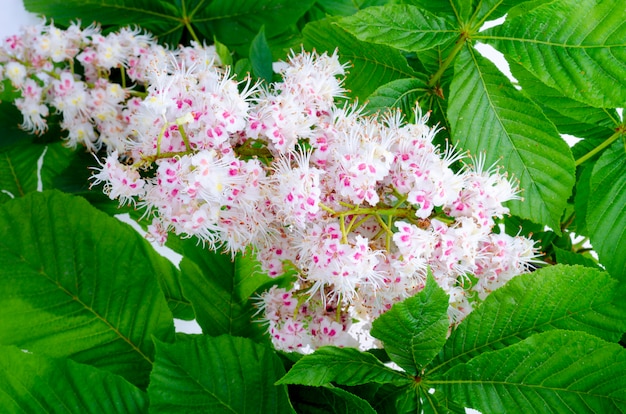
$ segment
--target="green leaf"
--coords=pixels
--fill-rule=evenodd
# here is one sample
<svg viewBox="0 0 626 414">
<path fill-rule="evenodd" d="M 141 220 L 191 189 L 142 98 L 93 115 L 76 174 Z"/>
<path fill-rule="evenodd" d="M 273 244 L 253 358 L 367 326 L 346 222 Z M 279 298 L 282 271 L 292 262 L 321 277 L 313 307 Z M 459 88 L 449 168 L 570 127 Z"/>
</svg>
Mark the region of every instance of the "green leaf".
<svg viewBox="0 0 626 414">
<path fill-rule="evenodd" d="M 387 5 L 387 6 L 367 8 L 349 17 L 344 18 L 339 21 L 340 26 L 348 31 L 360 40 L 373 43 L 382 44 L 403 50 L 415 52 L 429 49 L 448 42 L 458 36 L 458 30 L 448 26 L 446 20 L 426 11 L 410 5 Z"/>
<path fill-rule="evenodd" d="M 321 53 L 325 51 L 332 52 L 338 48 L 339 57 L 342 62 L 352 64 L 344 84 L 349 91 L 348 95 L 363 101 L 381 85 L 397 79 L 414 77 L 415 73 L 409 66 L 404 56 L 397 50 L 388 46 L 372 44 L 360 41 L 337 25 L 336 19 L 329 19 L 313 22 L 306 25 L 302 32 L 305 40 L 305 47 L 310 50 L 314 49 Z"/>
<path fill-rule="evenodd" d="M 297 361 L 285 376 L 279 380 L 276 384 L 296 384 L 314 386 L 326 385 L 332 382 L 345 385 L 358 385 L 372 382 L 379 383 L 392 383 L 398 385 L 409 385 L 412 381 L 412 377 L 383 365 L 377 358 L 368 353 L 361 352 L 353 348 L 341 348 L 330 346 L 326 346 L 317 349 L 313 354 L 306 355 Z"/>
<path fill-rule="evenodd" d="M 0 206 L 0 306 L 3 311 L 0 321 L 0 344 L 17 346 L 23 349 L 56 357 L 65 357 L 119 374 L 140 387 L 146 385 L 152 365 L 153 345 L 151 336 L 167 341 L 174 338 L 174 330 L 172 316 L 154 275 L 160 268 L 152 263 L 158 257 L 150 245 L 133 229 L 89 205 L 84 199 L 53 191 L 41 193 L 33 193 Z"/>
<path fill-rule="evenodd" d="M 581 254 L 566 250 L 553 246 L 556 256 L 557 263 L 561 264 L 572 265 L 579 265 L 592 268 L 599 268 L 598 264 L 592 259 Z"/>
<path fill-rule="evenodd" d="M 626 309 L 622 304 L 623 299 L 618 289 L 618 281 L 610 277 L 606 272 L 580 266 L 557 265 L 540 269 L 535 272 L 517 276 L 489 295 L 482 305 L 473 310 L 463 322 L 453 331 L 443 349 L 431 365 L 433 371 L 444 371 L 457 364 L 465 362 L 477 355 L 505 347 L 518 342 L 538 332 L 561 329 L 582 331 L 616 343 L 626 329 Z"/>
<path fill-rule="evenodd" d="M 282 33 L 298 21 L 310 7 L 314 4 L 315 0 L 292 1 L 288 0 L 230 0 L 228 1 L 213 1 L 198 10 L 194 17 L 193 23 L 205 36 L 211 38 L 215 35 L 219 40 L 230 47 L 248 46 L 264 24 L 266 29 L 266 36 L 270 38 Z"/>
<path fill-rule="evenodd" d="M 346 413 L 355 414 L 376 414 L 376 412 L 367 401 L 347 391 L 340 388 L 330 386 L 326 387 L 315 387 L 293 386 L 290 389 L 290 395 L 292 403 L 299 414 L 330 413 L 342 414 Z"/>
<path fill-rule="evenodd" d="M 622 0 L 607 0 L 600 2 L 592 0 L 559 0 L 548 2 L 527 12 L 506 20 L 503 25 L 490 29 L 475 38 L 492 44 L 506 55 L 509 62 L 516 62 L 522 65 L 547 85 L 561 91 L 565 96 L 601 108 L 613 108 L 623 106 L 626 101 L 626 85 L 623 81 L 626 77 L 626 21 L 624 17 L 624 5 Z"/>
<path fill-rule="evenodd" d="M 57 23 L 67 25 L 80 18 L 86 25 L 95 22 L 105 25 L 114 25 L 119 27 L 127 25 L 138 25 L 148 30 L 153 34 L 165 41 L 170 39 L 172 44 L 177 44 L 184 26 L 180 11 L 170 1 L 152 0 L 24 0 L 24 5 L 27 10 L 34 13 L 45 15 L 48 19 L 52 19 Z"/>
<path fill-rule="evenodd" d="M 253 73 L 256 78 L 262 79 L 269 84 L 272 80 L 273 73 L 272 64 L 272 54 L 269 45 L 265 36 L 265 28 L 263 25 L 255 38 L 254 38 L 250 47 L 250 60 L 252 65 Z"/>
<path fill-rule="evenodd" d="M 349 16 L 365 8 L 373 6 L 381 6 L 390 2 L 392 0 L 322 0 L 318 0 L 315 5 L 320 7 L 326 15 L 339 16 Z"/>
<path fill-rule="evenodd" d="M 598 254 L 600 261 L 613 276 L 622 280 L 626 280 L 626 255 L 622 254 L 626 251 L 626 173 L 626 153 L 623 142 L 618 140 L 602 154 L 596 163 L 591 174 L 589 201 L 587 212 L 587 226 L 593 248 Z"/>
<path fill-rule="evenodd" d="M 415 78 L 401 79 L 395 80 L 383 85 L 378 88 L 369 96 L 367 104 L 367 109 L 369 113 L 384 112 L 394 108 L 400 109 L 405 116 L 410 116 L 416 108 L 416 105 L 426 99 L 429 94 L 429 89 L 427 85 L 427 80 L 423 75 Z"/>
<path fill-rule="evenodd" d="M 68 166 L 72 161 L 74 151 L 63 146 L 61 142 L 46 144 L 34 144 L 29 140 L 23 140 L 17 144 L 6 148 L 0 152 L 0 202 L 5 202 L 16 197 L 21 197 L 31 192 L 54 188 L 55 180 Z"/>
<path fill-rule="evenodd" d="M 0 346 L 0 404 L 3 413 L 79 413 L 110 414 L 125 413 L 133 414 L 147 411 L 148 402 L 145 393 L 118 376 L 87 365 L 79 364 L 67 359 L 53 359 L 21 350 L 15 347 Z"/>
<path fill-rule="evenodd" d="M 503 74 L 490 62 L 480 56 L 471 48 L 462 51 L 455 64 L 455 76 L 450 87 L 450 100 L 448 109 L 453 141 L 476 157 L 484 151 L 486 166 L 496 163 L 519 181 L 519 186 L 523 191 L 524 202 L 511 202 L 509 206 L 512 214 L 549 226 L 556 232 L 560 232 L 560 219 L 574 184 L 574 161 L 569 148 L 553 125 L 535 104 L 514 88 Z"/>
<path fill-rule="evenodd" d="M 284 369 L 277 355 L 269 348 L 255 343 L 248 339 L 224 335 L 219 337 L 197 336 L 172 344 L 156 342 L 157 352 L 148 392 L 151 413 L 182 413 L 199 412 L 222 413 L 293 413 L 285 387 L 273 385 L 284 373 Z"/>
<path fill-rule="evenodd" d="M 430 362 L 441 349 L 446 340 L 449 327 L 449 320 L 447 312 L 449 306 L 448 295 L 439 286 L 430 273 L 424 289 L 416 295 L 396 304 L 373 322 L 371 334 L 383 342 L 387 353 L 393 362 L 397 364 L 409 373 L 414 375 L 420 372 L 423 367 Z"/>
<path fill-rule="evenodd" d="M 587 162 L 580 166 L 578 178 L 575 189 L 576 191 L 574 201 L 575 211 L 576 213 L 575 218 L 576 232 L 580 235 L 589 235 L 589 231 L 587 227 L 587 219 L 586 221 L 588 205 L 590 200 L 590 179 L 594 164 L 590 164 Z"/>
<path fill-rule="evenodd" d="M 484 353 L 463 364 L 456 366 L 440 380 L 431 382 L 460 404 L 485 412 L 550 413 L 579 413 L 586 412 L 605 413 L 626 411 L 626 350 L 617 344 L 607 342 L 594 336 L 581 332 L 554 330 L 529 337 L 523 341 L 500 350 Z"/>
</svg>

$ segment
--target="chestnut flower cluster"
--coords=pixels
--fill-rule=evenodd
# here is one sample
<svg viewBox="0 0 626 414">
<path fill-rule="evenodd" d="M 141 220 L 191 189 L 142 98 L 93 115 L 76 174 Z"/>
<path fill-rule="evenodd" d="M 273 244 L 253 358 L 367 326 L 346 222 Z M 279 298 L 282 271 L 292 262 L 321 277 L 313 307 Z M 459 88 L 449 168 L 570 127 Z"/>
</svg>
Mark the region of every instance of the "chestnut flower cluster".
<svg viewBox="0 0 626 414">
<path fill-rule="evenodd" d="M 149 36 L 129 28 L 103 36 L 95 26 L 80 30 L 77 24 L 64 31 L 42 24 L 6 41 L 0 57 L 4 74 L 22 94 L 16 102 L 24 115 L 24 127 L 37 133 L 44 130 L 49 107 L 62 114 L 69 145 L 80 143 L 93 150 L 106 146 L 108 154 L 92 176 L 94 184 L 103 184 L 108 197 L 145 208 L 151 237 L 162 243 L 170 233 L 197 238 L 213 249 L 222 249 L 233 254 L 254 251 L 263 271 L 274 278 L 292 270 L 298 275 L 291 289 L 273 287 L 259 298 L 259 306 L 277 349 L 296 350 L 324 345 L 359 346 L 355 337 L 367 334 L 367 325 L 394 304 L 422 290 L 428 271 L 449 295 L 449 315 L 451 327 L 460 322 L 480 300 L 515 276 L 528 270 L 537 257 L 532 239 L 495 232 L 495 220 L 508 213 L 505 202 L 519 197 L 513 181 L 495 167 L 486 167 L 483 158 L 467 158 L 452 147 L 440 148 L 432 143 L 438 128 L 427 125 L 428 117 L 417 108 L 414 123 L 407 123 L 398 112 L 369 116 L 356 104 L 337 104 L 344 96 L 341 77 L 345 71 L 336 54 L 295 53 L 277 67 L 282 80 L 267 86 L 237 80 L 220 64 L 213 48 L 197 44 L 166 51 Z M 145 93 L 107 80 L 113 68 L 121 69 L 125 77 L 144 88 Z M 82 78 L 74 72 L 73 59 L 85 68 Z M 354 333 L 353 322 L 361 321 L 361 332 Z"/>
</svg>

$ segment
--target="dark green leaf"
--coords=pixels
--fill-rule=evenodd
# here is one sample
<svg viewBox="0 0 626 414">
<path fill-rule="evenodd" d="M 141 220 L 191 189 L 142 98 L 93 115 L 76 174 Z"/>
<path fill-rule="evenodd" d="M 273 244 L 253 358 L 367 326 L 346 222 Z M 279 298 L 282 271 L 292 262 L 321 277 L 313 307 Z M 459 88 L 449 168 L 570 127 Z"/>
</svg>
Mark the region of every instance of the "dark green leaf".
<svg viewBox="0 0 626 414">
<path fill-rule="evenodd" d="M 387 353 L 392 360 L 410 374 L 415 375 L 421 371 L 441 349 L 446 340 L 449 327 L 449 320 L 447 312 L 449 306 L 448 295 L 439 286 L 430 273 L 425 288 L 416 295 L 396 304 L 373 322 L 371 334 L 383 342 Z"/>
<path fill-rule="evenodd" d="M 476 156 L 484 151 L 487 166 L 496 163 L 519 181 L 519 186 L 523 191 L 524 202 L 510 202 L 510 209 L 513 214 L 547 225 L 556 232 L 560 231 L 560 219 L 574 184 L 574 161 L 569 148 L 553 125 L 535 104 L 514 88 L 503 74 L 490 62 L 480 56 L 470 48 L 463 50 L 455 65 L 455 77 L 450 88 L 450 101 L 448 109 L 453 141 Z"/>
<path fill-rule="evenodd" d="M 52 191 L 41 193 L 35 192 L 0 206 L 0 290 L 0 307 L 3 313 L 0 319 L 0 344 L 17 346 L 23 349 L 56 357 L 65 357 L 119 374 L 135 384 L 146 385 L 152 365 L 153 346 L 152 336 L 165 341 L 173 340 L 174 330 L 172 316 L 154 275 L 159 271 L 158 260 L 163 260 L 139 234 L 124 224 L 89 205 L 84 199 Z"/>
<path fill-rule="evenodd" d="M 124 26 L 129 25 L 138 25 L 148 30 L 162 40 L 177 44 L 184 25 L 180 10 L 175 7 L 170 1 L 152 0 L 24 0 L 24 4 L 27 10 L 34 13 L 45 15 L 48 19 L 52 19 L 57 23 L 68 24 L 79 19 L 87 25 L 96 22 L 106 25 Z"/>
<path fill-rule="evenodd" d="M 433 381 L 435 386 L 461 404 L 487 413 L 504 412 L 527 413 L 614 413 L 626 411 L 626 350 L 617 344 L 607 342 L 594 336 L 581 332 L 554 330 L 531 336 L 523 341 L 500 350 L 483 353 L 464 364 L 458 365 L 452 369 L 439 381 Z"/>
<path fill-rule="evenodd" d="M 414 78 L 401 79 L 393 81 L 381 86 L 377 89 L 369 96 L 367 104 L 367 109 L 369 113 L 384 112 L 393 108 L 400 109 L 405 116 L 410 116 L 415 110 L 417 103 L 421 104 L 426 100 L 429 93 L 426 79 L 422 76 Z"/>
<path fill-rule="evenodd" d="M 4 148 L 0 153 L 0 203 L 16 197 L 21 197 L 30 192 L 54 188 L 55 180 L 68 166 L 72 161 L 74 151 L 63 146 L 61 142 L 46 144 L 33 144 L 30 139 L 26 139 L 16 145 Z"/>
<path fill-rule="evenodd" d="M 576 211 L 575 220 L 576 230 L 579 235 L 589 235 L 589 231 L 587 227 L 587 210 L 590 199 L 590 179 L 594 164 L 590 164 L 586 163 L 579 167 L 579 172 L 575 190 L 576 192 L 574 201 L 575 205 L 575 213 Z"/>
<path fill-rule="evenodd" d="M 228 1 L 213 1 L 204 7 L 199 9 L 193 18 L 194 25 L 206 36 L 211 38 L 214 36 L 229 47 L 248 46 L 264 24 L 266 29 L 266 36 L 270 38 L 285 31 L 299 19 L 313 4 L 314 0 L 293 1 L 289 0 L 230 0 Z"/>
<path fill-rule="evenodd" d="M 592 0 L 558 0 L 548 2 L 527 12 L 508 19 L 501 25 L 483 32 L 481 36 L 476 38 L 492 44 L 506 55 L 509 62 L 516 62 L 522 65 L 547 85 L 557 89 L 570 98 L 601 108 L 613 108 L 623 106 L 626 101 L 626 85 L 623 81 L 626 77 L 626 19 L 624 19 L 624 5 L 622 0 L 607 0 L 600 2 Z"/>
<path fill-rule="evenodd" d="M 151 413 L 193 413 L 197 412 L 216 413 L 293 413 L 287 394 L 285 386 L 274 385 L 275 381 L 285 373 L 278 356 L 269 348 L 256 344 L 248 339 L 225 335 L 215 338 L 203 335 L 172 344 L 157 342 L 157 353 L 148 391 Z"/>
<path fill-rule="evenodd" d="M 118 376 L 87 365 L 79 364 L 67 359 L 55 359 L 33 354 L 14 347 L 0 346 L 0 404 L 3 413 L 77 413 L 111 414 L 126 413 L 133 414 L 147 411 L 148 402 L 145 393 Z"/>
<path fill-rule="evenodd" d="M 265 35 L 265 29 L 263 25 L 259 32 L 252 42 L 249 55 L 252 66 L 253 72 L 256 78 L 262 79 L 269 84 L 272 80 L 273 73 L 272 66 L 272 54 Z"/>
<path fill-rule="evenodd" d="M 381 85 L 397 79 L 415 77 L 414 71 L 409 67 L 405 57 L 397 50 L 383 45 L 376 45 L 360 41 L 336 25 L 331 18 L 307 24 L 303 31 L 305 46 L 309 49 L 315 49 L 319 52 L 328 51 L 332 53 L 337 48 L 339 52 L 339 58 L 344 63 L 349 62 L 352 66 L 345 81 L 345 86 L 349 91 L 349 95 L 354 98 L 358 98 L 363 101 Z"/>
<path fill-rule="evenodd" d="M 392 0 L 322 0 L 318 0 L 315 4 L 321 8 L 325 14 L 335 16 L 349 16 L 365 8 L 373 6 L 382 6 L 390 2 Z"/>
<path fill-rule="evenodd" d="M 315 387 L 293 386 L 290 389 L 291 402 L 298 413 L 303 414 L 333 413 L 340 414 L 348 413 L 361 414 L 376 414 L 376 412 L 367 401 L 343 389 L 330 386 L 328 387 Z"/>
<path fill-rule="evenodd" d="M 583 331 L 610 341 L 618 341 L 626 328 L 626 309 L 622 304 L 623 299 L 618 289 L 618 282 L 603 271 L 579 266 L 556 265 L 544 268 L 532 273 L 519 275 L 489 295 L 480 307 L 475 309 L 452 333 L 442 351 L 431 365 L 438 371 L 444 371 L 457 364 L 465 362 L 477 355 L 514 344 L 536 333 L 556 329 L 562 329 Z"/>
<path fill-rule="evenodd" d="M 600 261 L 613 276 L 622 280 L 626 280 L 626 220 L 626 152 L 623 141 L 619 140 L 601 154 L 591 173 L 589 200 L 587 215 L 587 225 L 591 242 L 599 257 Z"/>
<path fill-rule="evenodd" d="M 554 249 L 556 256 L 557 263 L 561 264 L 572 265 L 581 265 L 586 267 L 595 268 L 599 268 L 598 264 L 591 258 L 582 255 L 577 253 L 559 248 L 554 245 Z"/>
<path fill-rule="evenodd" d="M 372 382 L 379 383 L 392 383 L 398 385 L 406 385 L 412 383 L 412 377 L 387 367 L 371 354 L 361 352 L 353 348 L 342 348 L 327 346 L 318 349 L 312 354 L 306 355 L 296 362 L 287 374 L 276 383 L 281 384 L 295 384 L 315 386 L 327 385 L 332 382 L 345 385 L 358 385 Z"/>
<path fill-rule="evenodd" d="M 380 7 L 373 7 L 365 9 L 352 16 L 344 18 L 339 21 L 340 26 L 348 31 L 360 40 L 368 42 L 387 45 L 402 50 L 415 52 L 429 49 L 448 42 L 458 36 L 456 28 L 448 27 L 446 20 L 426 11 L 410 5 L 389 5 Z"/>
</svg>

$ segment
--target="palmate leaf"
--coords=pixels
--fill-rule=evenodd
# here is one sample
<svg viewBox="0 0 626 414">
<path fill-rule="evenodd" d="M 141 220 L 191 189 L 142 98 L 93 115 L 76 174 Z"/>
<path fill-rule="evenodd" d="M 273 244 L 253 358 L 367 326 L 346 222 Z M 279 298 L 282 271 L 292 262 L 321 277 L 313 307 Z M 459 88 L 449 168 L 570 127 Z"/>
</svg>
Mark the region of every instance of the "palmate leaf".
<svg viewBox="0 0 626 414">
<path fill-rule="evenodd" d="M 315 49 L 319 52 L 327 51 L 331 53 L 338 48 L 341 63 L 350 63 L 350 67 L 344 85 L 348 90 L 348 95 L 363 102 L 380 85 L 398 79 L 415 77 L 415 73 L 409 66 L 404 56 L 397 50 L 388 46 L 372 44 L 360 41 L 337 25 L 335 19 L 328 18 L 320 21 L 312 22 L 306 25 L 302 31 L 307 49 Z"/>
<path fill-rule="evenodd" d="M 448 295 L 438 285 L 430 273 L 425 288 L 416 295 L 396 304 L 373 322 L 371 334 L 383 342 L 390 359 L 412 375 L 418 374 L 427 363 L 438 353 L 445 342 L 449 327 L 448 308 Z"/>
<path fill-rule="evenodd" d="M 320 412 L 342 414 L 346 413 L 355 414 L 375 414 L 377 413 L 367 401 L 343 389 L 331 386 L 317 387 L 291 386 L 289 390 L 292 404 L 298 413 L 303 414 L 312 414 Z"/>
<path fill-rule="evenodd" d="M 275 381 L 284 374 L 284 369 L 280 360 L 273 350 L 247 339 L 225 335 L 218 337 L 197 336 L 172 344 L 157 342 L 157 353 L 148 391 L 151 413 L 185 413 L 196 412 L 219 413 L 293 413 L 288 397 L 285 386 L 274 385 Z"/>
<path fill-rule="evenodd" d="M 19 144 L 3 148 L 0 152 L 0 203 L 16 197 L 21 197 L 30 192 L 53 188 L 57 177 L 70 165 L 75 151 L 67 148 L 60 142 L 48 144 L 33 144 L 31 139 L 24 139 Z"/>
<path fill-rule="evenodd" d="M 563 140 L 554 126 L 534 103 L 517 91 L 503 74 L 490 62 L 468 47 L 460 53 L 455 64 L 455 76 L 450 87 L 450 100 L 448 110 L 453 141 L 474 156 L 484 152 L 487 166 L 496 163 L 518 180 L 524 202 L 511 202 L 509 206 L 513 214 L 550 227 L 556 232 L 560 232 L 560 219 L 574 184 L 574 161 L 568 146 Z"/>
<path fill-rule="evenodd" d="M 24 6 L 28 11 L 43 15 L 61 24 L 68 24 L 79 19 L 86 25 L 96 22 L 101 24 L 121 26 L 130 25 L 138 25 L 146 29 L 164 41 L 170 40 L 175 45 L 180 38 L 184 24 L 181 12 L 172 2 L 163 0 L 24 0 Z"/>
<path fill-rule="evenodd" d="M 359 385 L 373 382 L 381 384 L 388 383 L 399 385 L 407 385 L 413 383 L 413 377 L 387 367 L 372 354 L 361 352 L 353 348 L 341 348 L 330 346 L 326 346 L 317 349 L 313 354 L 306 355 L 297 361 L 285 376 L 279 380 L 276 384 L 296 384 L 314 386 L 321 386 L 334 382 L 344 385 Z"/>
<path fill-rule="evenodd" d="M 388 6 L 366 8 L 352 16 L 340 19 L 340 26 L 362 41 L 387 45 L 399 49 L 412 52 L 416 52 L 432 48 L 450 41 L 458 36 L 458 31 L 453 27 L 449 27 L 447 21 L 429 12 L 410 5 L 386 5 Z"/>
<path fill-rule="evenodd" d="M 369 96 L 367 104 L 367 109 L 369 113 L 384 112 L 393 108 L 397 108 L 406 116 L 410 116 L 415 109 L 417 103 L 423 104 L 423 101 L 429 96 L 427 81 L 424 77 L 419 75 L 415 78 L 400 79 L 387 83 L 379 87 Z"/>
<path fill-rule="evenodd" d="M 587 210 L 587 226 L 592 244 L 599 257 L 600 261 L 613 276 L 622 280 L 626 280 L 626 220 L 626 153 L 623 142 L 619 140 L 601 154 L 592 171 L 590 181 L 589 203 Z"/>
<path fill-rule="evenodd" d="M 626 21 L 624 17 L 624 2 L 620 0 L 606 0 L 601 2 L 593 0 L 558 0 L 547 2 L 524 13 L 519 13 L 505 21 L 503 25 L 490 29 L 475 38 L 491 44 L 506 55 L 508 62 L 521 64 L 548 86 L 558 89 L 566 96 L 600 108 L 613 108 L 623 106 L 626 101 Z"/>
<path fill-rule="evenodd" d="M 0 320 L 0 344 L 17 346 L 35 353 L 43 353 L 55 357 L 65 357 L 119 374 L 140 387 L 146 385 L 151 368 L 154 350 L 152 336 L 165 341 L 174 340 L 173 318 L 154 275 L 160 271 L 158 259 L 163 260 L 139 234 L 124 224 L 89 205 L 85 200 L 55 191 L 32 193 L 0 206 L 0 306 L 2 313 Z"/>
<path fill-rule="evenodd" d="M 147 411 L 148 402 L 146 394 L 117 375 L 87 365 L 79 364 L 67 359 L 56 359 L 33 354 L 14 347 L 0 346 L 0 404 L 3 413 L 31 413 L 120 414 L 124 413 L 133 414 Z"/>
<path fill-rule="evenodd" d="M 626 350 L 617 344 L 607 342 L 597 337 L 581 332 L 554 330 L 531 336 L 523 341 L 500 350 L 483 353 L 464 364 L 458 365 L 446 373 L 445 377 L 430 383 L 461 404 L 485 412 L 548 413 L 626 413 Z"/>
<path fill-rule="evenodd" d="M 489 295 L 484 302 L 467 317 L 451 334 L 442 351 L 431 364 L 430 372 L 437 375 L 453 366 L 467 361 L 477 355 L 508 346 L 518 342 L 536 333 L 556 329 L 584 331 L 609 341 L 617 342 L 626 328 L 626 309 L 621 304 L 623 292 L 619 291 L 618 281 L 610 277 L 606 272 L 580 266 L 557 265 L 544 268 L 532 273 L 519 275 Z"/>
</svg>

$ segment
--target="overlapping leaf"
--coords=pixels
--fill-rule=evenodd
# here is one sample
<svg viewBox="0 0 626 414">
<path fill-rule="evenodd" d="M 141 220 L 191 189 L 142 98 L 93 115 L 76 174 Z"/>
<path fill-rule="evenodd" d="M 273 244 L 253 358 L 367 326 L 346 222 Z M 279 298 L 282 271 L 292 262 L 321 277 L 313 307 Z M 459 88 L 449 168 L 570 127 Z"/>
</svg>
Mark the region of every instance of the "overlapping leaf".
<svg viewBox="0 0 626 414">
<path fill-rule="evenodd" d="M 23 349 L 56 357 L 66 357 L 116 373 L 136 384 L 145 385 L 151 368 L 154 349 L 152 336 L 165 341 L 172 340 L 174 331 L 172 316 L 154 275 L 160 268 L 152 262 L 160 258 L 140 235 L 126 225 L 92 207 L 83 199 L 53 191 L 41 193 L 33 193 L 0 206 L 0 307 L 3 311 L 0 321 L 0 344 L 17 346 Z"/>
<path fill-rule="evenodd" d="M 375 320 L 373 324 L 371 334 L 383 342 L 387 353 L 392 360 L 410 374 L 418 374 L 425 365 L 438 353 L 445 342 L 449 327 L 448 308 L 448 296 L 430 274 L 424 289 L 416 295 L 393 305 L 391 309 Z"/>
<path fill-rule="evenodd" d="M 0 346 L 0 405 L 4 413 L 30 412 L 35 413 L 68 413 L 118 414 L 126 413 L 133 414 L 147 411 L 148 402 L 145 393 L 118 376 L 87 365 L 79 364 L 67 359 L 56 359 L 33 354 L 14 347 Z"/>
<path fill-rule="evenodd" d="M 303 30 L 306 48 L 332 52 L 338 48 L 340 60 L 344 63 L 350 63 L 349 73 L 345 82 L 345 86 L 349 91 L 350 96 L 364 101 L 378 86 L 397 79 L 414 77 L 414 72 L 409 66 L 404 56 L 396 49 L 382 45 L 376 45 L 360 41 L 342 29 L 331 19 L 309 23 Z"/>
<path fill-rule="evenodd" d="M 621 298 L 618 281 L 610 277 L 606 272 L 580 266 L 568 266 L 559 265 L 544 268 L 532 273 L 518 276 L 488 296 L 482 305 L 473 311 L 452 333 L 442 351 L 434 360 L 431 372 L 444 371 L 459 363 L 465 362 L 479 354 L 511 345 L 537 333 L 555 329 L 562 329 L 583 331 L 609 341 L 618 341 L 626 327 L 626 309 L 620 304 Z"/>
<path fill-rule="evenodd" d="M 585 412 L 608 413 L 626 412 L 626 350 L 617 344 L 607 342 L 597 337 L 581 332 L 554 330 L 531 336 L 523 341 L 500 350 L 483 353 L 464 364 L 458 365 L 448 372 L 441 382 L 433 380 L 433 385 L 461 404 L 486 412 L 553 413 L 580 413 Z"/>
<path fill-rule="evenodd" d="M 626 101 L 626 21 L 624 17 L 624 5 L 622 0 L 608 0 L 599 2 L 594 0 L 558 0 L 548 2 L 507 20 L 501 25 L 484 32 L 484 41 L 493 45 L 507 56 L 507 61 L 521 64 L 548 86 L 556 88 L 566 96 L 600 108 L 613 108 L 623 106 Z"/>
<path fill-rule="evenodd" d="M 591 174 L 590 183 L 589 202 L 587 212 L 587 226 L 589 230 L 592 244 L 599 256 L 600 261 L 613 276 L 622 280 L 626 280 L 626 224 L 626 153 L 623 142 L 618 140 L 602 154 L 596 163 Z"/>
<path fill-rule="evenodd" d="M 399 79 L 388 83 L 377 88 L 368 98 L 367 108 L 370 113 L 380 112 L 384 112 L 393 108 L 400 109 L 405 116 L 409 116 L 415 109 L 417 103 L 423 104 L 423 100 L 428 96 L 428 91 L 427 80 L 420 76 L 419 77 L 406 79 Z"/>
<path fill-rule="evenodd" d="M 235 413 L 293 413 L 287 394 L 285 386 L 274 385 L 275 381 L 284 374 L 284 369 L 278 357 L 271 349 L 255 343 L 248 339 L 224 335 L 219 337 L 198 336 L 172 344 L 157 342 L 157 353 L 148 393 L 150 400 L 150 410 L 154 413 L 226 412 Z"/>
<path fill-rule="evenodd" d="M 341 26 L 362 41 L 387 45 L 402 50 L 415 52 L 429 49 L 448 42 L 458 36 L 458 31 L 454 28 L 448 27 L 447 21 L 429 12 L 410 5 L 390 5 L 379 7 L 373 7 L 365 9 L 352 16 L 344 18 L 339 22 Z"/>
<path fill-rule="evenodd" d="M 484 153 L 487 166 L 496 163 L 519 181 L 519 186 L 523 191 L 524 202 L 511 202 L 510 209 L 513 214 L 547 225 L 558 232 L 560 228 L 560 219 L 567 200 L 571 193 L 574 182 L 574 161 L 568 146 L 562 139 L 553 125 L 536 105 L 517 91 L 503 74 L 490 62 L 478 55 L 474 50 L 467 48 L 462 51 L 455 64 L 455 75 L 450 88 L 450 101 L 448 109 L 453 141 L 474 156 Z"/>
</svg>

